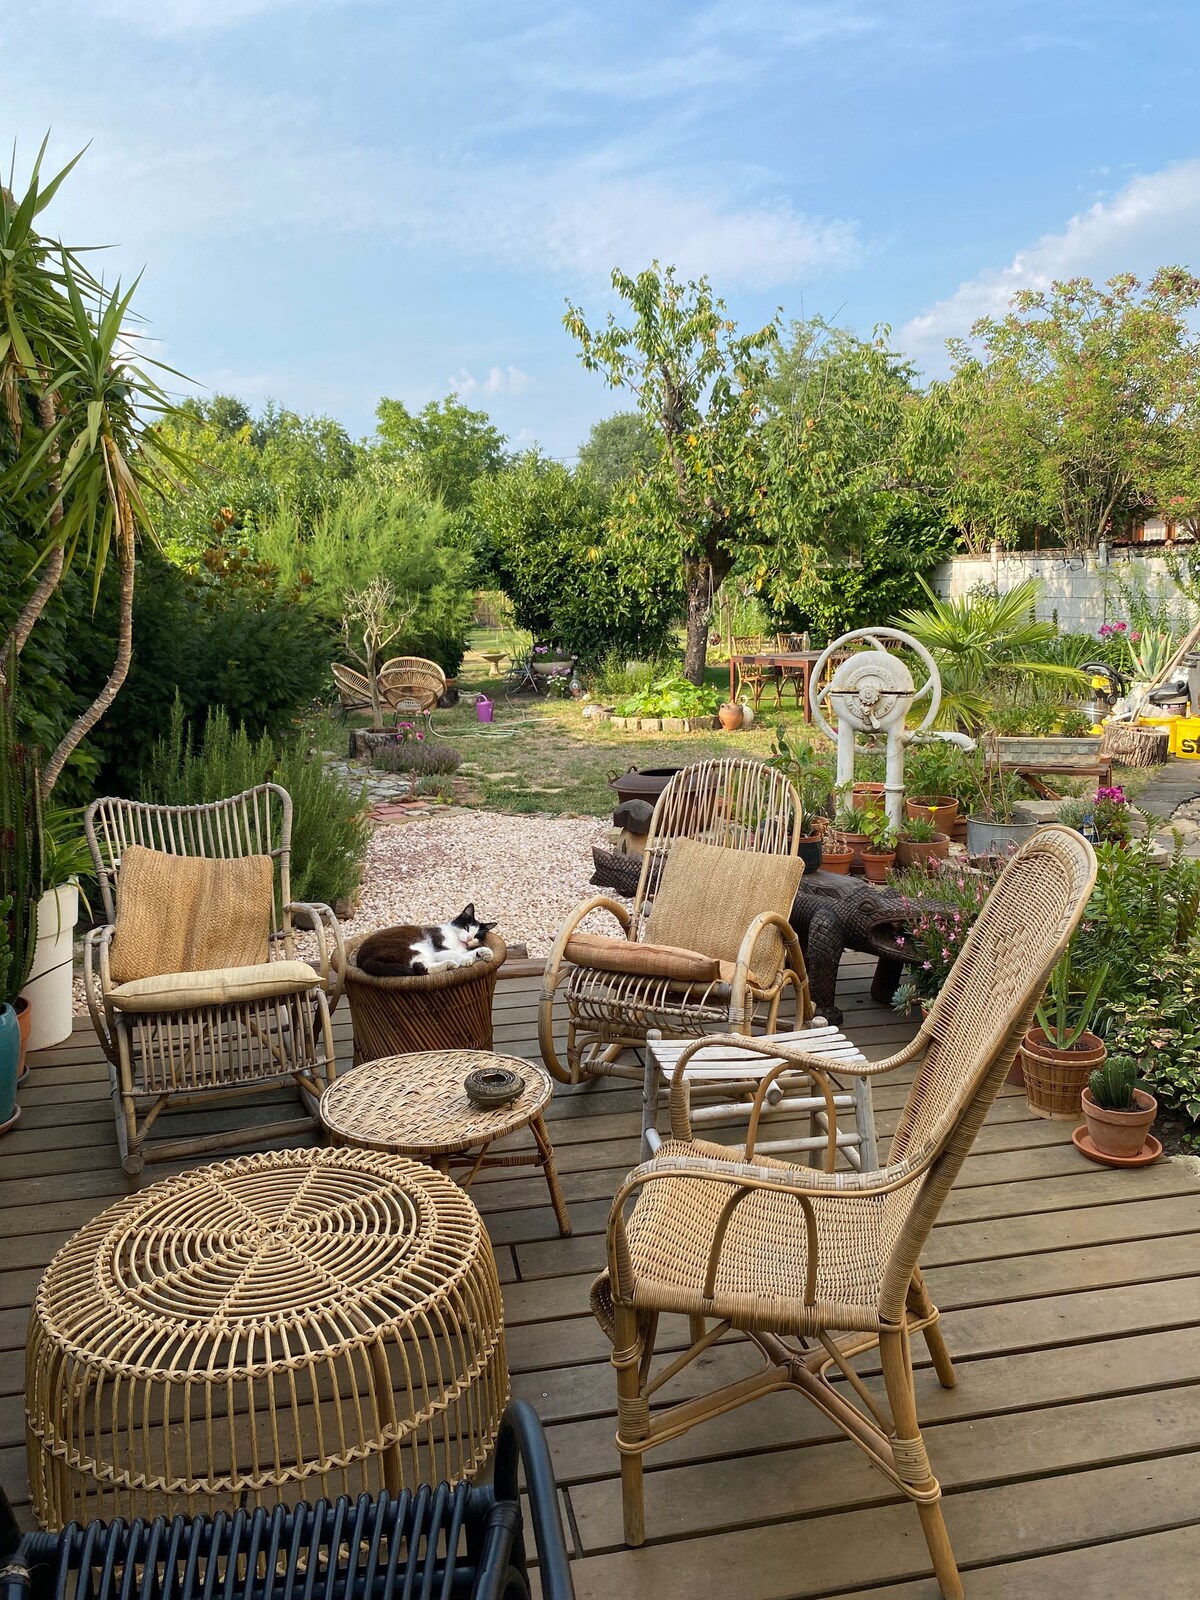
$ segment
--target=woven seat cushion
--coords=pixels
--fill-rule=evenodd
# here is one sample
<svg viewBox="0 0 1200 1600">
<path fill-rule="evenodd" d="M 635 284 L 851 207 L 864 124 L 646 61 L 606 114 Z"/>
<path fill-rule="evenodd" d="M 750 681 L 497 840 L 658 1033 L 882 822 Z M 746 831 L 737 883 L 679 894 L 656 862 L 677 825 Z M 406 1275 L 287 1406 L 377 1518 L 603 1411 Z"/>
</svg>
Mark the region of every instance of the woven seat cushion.
<svg viewBox="0 0 1200 1600">
<path fill-rule="evenodd" d="M 787 919 L 803 873 L 803 862 L 797 858 L 755 852 L 684 839 L 673 843 L 665 863 L 645 931 L 646 942 L 695 950 L 731 963 L 736 961 L 741 943 L 756 915 L 772 911 Z M 775 982 L 783 964 L 784 946 L 779 930 L 767 927 L 755 945 L 751 963 L 766 985 Z"/>
<path fill-rule="evenodd" d="M 110 990 L 106 998 L 118 1009 L 129 1012 L 175 1011 L 299 993 L 320 985 L 320 975 L 306 963 L 293 959 L 238 967 L 163 974 L 126 982 Z"/>
<path fill-rule="evenodd" d="M 268 962 L 272 911 L 273 861 L 267 854 L 227 860 L 175 855 L 132 844 L 122 852 L 118 880 L 116 925 L 110 953 L 110 972 L 115 983 L 122 984 L 160 975 L 259 965 Z"/>
<path fill-rule="evenodd" d="M 568 940 L 564 958 L 576 965 L 600 971 L 626 973 L 698 983 L 715 982 L 720 978 L 720 962 L 714 957 L 676 946 L 655 944 L 581 933 L 576 933 Z"/>
</svg>

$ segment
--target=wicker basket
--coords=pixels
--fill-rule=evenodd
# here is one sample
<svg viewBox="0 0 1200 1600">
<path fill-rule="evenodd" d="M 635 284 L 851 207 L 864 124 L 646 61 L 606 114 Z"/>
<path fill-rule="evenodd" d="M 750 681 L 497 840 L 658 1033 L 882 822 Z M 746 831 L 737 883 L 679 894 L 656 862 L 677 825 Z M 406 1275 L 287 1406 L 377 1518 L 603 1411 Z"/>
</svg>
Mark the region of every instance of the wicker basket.
<svg viewBox="0 0 1200 1600">
<path fill-rule="evenodd" d="M 1147 767 L 1165 762 L 1168 756 L 1169 734 L 1167 729 L 1124 723 L 1110 723 L 1105 726 L 1099 754 L 1112 758 L 1115 763 L 1129 767 Z"/>
<path fill-rule="evenodd" d="M 505 941 L 495 934 L 488 934 L 485 941 L 493 953 L 492 961 L 481 961 L 428 976 L 379 978 L 359 970 L 356 952 L 365 935 L 346 944 L 346 992 L 352 1016 L 355 1064 L 399 1054 L 456 1049 L 491 1051 L 493 1044 L 492 1004 L 498 973 L 508 953 Z"/>
<path fill-rule="evenodd" d="M 1028 1107 L 1035 1115 L 1052 1120 L 1080 1122 L 1082 1118 L 1081 1096 L 1092 1070 L 1101 1065 L 1106 1057 L 1106 1046 L 1097 1036 L 1086 1032 L 1079 1037 L 1079 1048 L 1066 1052 L 1050 1047 L 1042 1030 L 1036 1026 L 1024 1035 L 1019 1056 L 1022 1066 Z"/>
</svg>

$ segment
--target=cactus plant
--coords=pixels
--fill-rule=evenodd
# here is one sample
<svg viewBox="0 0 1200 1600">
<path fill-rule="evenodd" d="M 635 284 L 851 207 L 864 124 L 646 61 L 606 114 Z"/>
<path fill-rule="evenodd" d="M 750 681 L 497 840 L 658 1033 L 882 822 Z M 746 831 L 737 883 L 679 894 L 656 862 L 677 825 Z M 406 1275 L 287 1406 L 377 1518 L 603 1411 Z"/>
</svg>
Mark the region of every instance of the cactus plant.
<svg viewBox="0 0 1200 1600">
<path fill-rule="evenodd" d="M 0 988 L 0 1003 L 14 1001 L 27 980 L 34 957 L 37 933 L 37 904 L 43 891 L 42 818 L 39 764 L 36 751 L 19 740 L 16 725 L 17 659 L 15 649 L 10 649 L 0 681 L 0 900 L 7 903 L 5 922 L 9 965 Z"/>
<path fill-rule="evenodd" d="M 1138 1076 L 1138 1062 L 1128 1055 L 1115 1054 L 1109 1057 L 1101 1067 L 1089 1075 L 1089 1090 L 1095 1105 L 1107 1110 L 1122 1111 L 1134 1109 L 1134 1091 Z"/>
</svg>

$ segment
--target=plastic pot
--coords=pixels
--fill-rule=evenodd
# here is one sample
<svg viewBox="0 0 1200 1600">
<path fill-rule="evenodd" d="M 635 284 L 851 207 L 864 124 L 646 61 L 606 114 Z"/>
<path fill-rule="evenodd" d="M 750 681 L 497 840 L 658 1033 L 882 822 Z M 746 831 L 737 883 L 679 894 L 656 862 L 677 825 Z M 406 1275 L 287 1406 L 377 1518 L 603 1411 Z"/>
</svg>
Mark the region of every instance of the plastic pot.
<svg viewBox="0 0 1200 1600">
<path fill-rule="evenodd" d="M 0 1009 L 0 1133 L 7 1131 L 15 1122 L 19 1114 L 16 1104 L 16 1097 L 20 1048 L 20 1031 L 17 1017 L 13 1007 L 5 1003 Z"/>
<path fill-rule="evenodd" d="M 1122 1158 L 1136 1157 L 1141 1153 L 1157 1112 L 1157 1101 L 1149 1092 L 1139 1089 L 1134 1090 L 1134 1109 L 1114 1110 L 1099 1106 L 1094 1100 L 1089 1087 L 1084 1087 L 1081 1097 L 1082 1109 L 1093 1145 L 1102 1154 Z"/>
<path fill-rule="evenodd" d="M 31 1006 L 31 1027 L 27 1043 L 30 1050 L 45 1049 L 62 1042 L 70 1036 L 73 1025 L 73 940 L 79 909 L 79 893 L 77 885 L 68 883 L 46 892 L 38 902 L 36 947 L 29 979 L 21 993 Z"/>
</svg>

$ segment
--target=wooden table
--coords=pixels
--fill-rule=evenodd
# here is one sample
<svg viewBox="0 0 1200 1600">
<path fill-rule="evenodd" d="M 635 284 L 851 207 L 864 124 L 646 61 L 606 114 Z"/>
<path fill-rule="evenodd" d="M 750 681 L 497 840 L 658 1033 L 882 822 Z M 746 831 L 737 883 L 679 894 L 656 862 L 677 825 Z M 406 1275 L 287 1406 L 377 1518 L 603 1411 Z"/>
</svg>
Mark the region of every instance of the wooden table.
<svg viewBox="0 0 1200 1600">
<path fill-rule="evenodd" d="M 322 1095 L 319 1111 L 322 1123 L 337 1142 L 426 1160 L 448 1174 L 453 1166 L 467 1169 L 462 1185 L 468 1189 L 482 1168 L 536 1165 L 543 1169 L 561 1236 L 569 1236 L 571 1225 L 543 1115 L 554 1085 L 546 1069 L 523 1059 L 480 1051 L 452 1050 L 391 1056 L 365 1062 L 340 1078 Z M 501 1107 L 481 1110 L 468 1099 L 463 1082 L 469 1072 L 489 1068 L 504 1068 L 522 1077 L 526 1086 L 517 1099 Z M 528 1128 L 533 1137 L 534 1149 L 490 1153 L 494 1142 Z"/>
<path fill-rule="evenodd" d="M 782 704 L 781 689 L 788 677 L 800 677 L 802 681 L 802 706 L 806 722 L 811 724 L 813 720 L 810 702 L 810 686 L 812 671 L 824 652 L 819 650 L 793 651 L 765 650 L 731 655 L 729 665 L 731 703 L 736 699 L 738 667 L 752 665 L 769 667 L 776 670 L 775 701 L 777 708 Z M 831 659 L 831 665 L 843 658 L 839 655 Z"/>
<path fill-rule="evenodd" d="M 756 1042 L 781 1041 L 830 1060 L 835 1113 L 854 1109 L 854 1130 L 836 1129 L 837 1149 L 856 1170 L 873 1170 L 878 1164 L 869 1078 L 855 1075 L 854 1067 L 866 1059 L 843 1033 L 817 1019 L 808 1029 L 765 1036 Z M 748 1099 L 728 1100 L 731 1093 L 753 1096 L 762 1078 L 779 1064 L 780 1059 L 724 1045 L 706 1047 L 694 1054 L 683 1071 L 692 1094 L 723 1094 L 727 1098 L 690 1109 L 692 1127 L 747 1117 Z M 821 1094 L 793 1092 L 812 1083 L 800 1069 L 780 1076 L 768 1091 L 762 1117 L 807 1116 L 811 1132 L 800 1137 L 756 1143 L 757 1152 L 767 1155 L 803 1153 L 812 1159 L 827 1147 L 829 1131 L 825 1100 Z M 669 1088 L 680 1054 L 697 1041 L 649 1037 L 646 1051 L 643 1095 L 642 1160 L 648 1160 L 662 1143 L 656 1127 L 662 1087 Z"/>
</svg>

